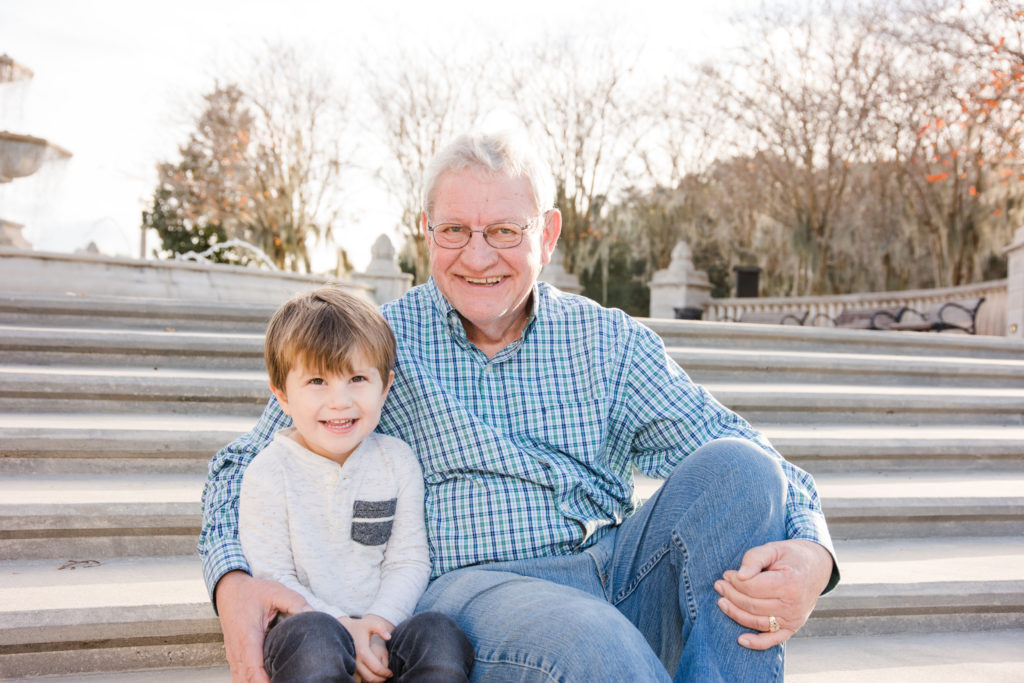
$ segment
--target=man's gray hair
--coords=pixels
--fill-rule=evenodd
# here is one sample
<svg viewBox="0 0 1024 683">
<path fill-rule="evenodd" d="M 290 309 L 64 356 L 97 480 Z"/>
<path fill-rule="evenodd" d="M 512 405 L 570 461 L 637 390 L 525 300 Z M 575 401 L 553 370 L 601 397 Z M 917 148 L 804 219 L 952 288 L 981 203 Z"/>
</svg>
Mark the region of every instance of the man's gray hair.
<svg viewBox="0 0 1024 683">
<path fill-rule="evenodd" d="M 508 132 L 485 133 L 481 132 L 470 132 L 460 135 L 443 147 L 432 159 L 425 170 L 422 204 L 424 212 L 430 216 L 434 206 L 436 189 L 442 177 L 447 173 L 471 169 L 490 174 L 504 174 L 510 177 L 526 177 L 532 187 L 537 213 L 554 208 L 554 181 L 547 167 L 542 161 L 534 146 L 524 136 Z"/>
</svg>

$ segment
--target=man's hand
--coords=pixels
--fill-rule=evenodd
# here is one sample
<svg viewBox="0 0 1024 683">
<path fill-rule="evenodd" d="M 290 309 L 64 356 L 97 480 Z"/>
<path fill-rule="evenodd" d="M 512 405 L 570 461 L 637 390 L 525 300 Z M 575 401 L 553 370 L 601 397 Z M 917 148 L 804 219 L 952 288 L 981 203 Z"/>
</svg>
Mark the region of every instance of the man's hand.
<svg viewBox="0 0 1024 683">
<path fill-rule="evenodd" d="M 278 613 L 294 614 L 312 609 L 302 596 L 278 583 L 254 578 L 242 571 L 227 572 L 218 582 L 214 593 L 224 639 L 226 654 L 234 682 L 270 683 L 263 666 L 263 642 L 268 625 Z"/>
<path fill-rule="evenodd" d="M 791 539 L 755 547 L 745 554 L 740 569 L 726 571 L 721 579 L 715 583 L 715 590 L 722 596 L 718 604 L 724 613 L 742 626 L 752 629 L 756 633 L 743 633 L 739 639 L 740 645 L 751 649 L 764 650 L 786 641 L 807 621 L 819 596 L 828 583 L 833 567 L 832 557 L 824 547 L 811 541 L 800 539 Z M 775 633 L 770 632 L 769 616 L 774 617 L 779 628 Z"/>
<path fill-rule="evenodd" d="M 356 651 L 356 679 L 368 683 L 382 683 L 391 677 L 392 673 L 388 667 L 387 652 L 383 642 L 389 640 L 394 626 L 382 617 L 372 614 L 368 614 L 362 618 L 342 617 L 339 620 L 352 636 Z"/>
</svg>

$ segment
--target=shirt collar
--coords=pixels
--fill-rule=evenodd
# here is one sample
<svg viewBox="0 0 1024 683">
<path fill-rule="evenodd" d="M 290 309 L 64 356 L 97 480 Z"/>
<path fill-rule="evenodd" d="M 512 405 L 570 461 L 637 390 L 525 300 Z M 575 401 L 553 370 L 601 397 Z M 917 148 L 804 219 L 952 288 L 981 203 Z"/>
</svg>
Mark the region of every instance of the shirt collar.
<svg viewBox="0 0 1024 683">
<path fill-rule="evenodd" d="M 430 300 L 435 309 L 442 317 L 446 317 L 455 312 L 454 308 L 448 301 L 440 291 L 432 274 L 425 285 Z"/>
<path fill-rule="evenodd" d="M 458 343 L 464 346 L 470 345 L 460 318 L 457 312 L 440 291 L 432 275 L 424 286 L 431 305 L 446 325 L 449 332 Z"/>
<path fill-rule="evenodd" d="M 457 339 L 466 340 L 465 330 L 457 311 L 439 290 L 432 275 L 425 285 L 426 290 L 432 305 L 442 318 L 446 320 L 450 330 L 457 330 Z M 524 340 L 535 326 L 537 319 L 550 309 L 550 284 L 539 282 L 534 284 L 530 301 L 527 323 L 522 334 Z"/>
</svg>

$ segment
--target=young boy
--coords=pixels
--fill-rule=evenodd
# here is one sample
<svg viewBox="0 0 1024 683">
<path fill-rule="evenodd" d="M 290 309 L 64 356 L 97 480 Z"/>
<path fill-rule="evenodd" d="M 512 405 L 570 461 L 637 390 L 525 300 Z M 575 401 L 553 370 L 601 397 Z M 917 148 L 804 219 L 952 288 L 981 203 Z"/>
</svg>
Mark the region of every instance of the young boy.
<svg viewBox="0 0 1024 683">
<path fill-rule="evenodd" d="M 268 632 L 264 647 L 265 668 L 272 681 L 325 680 L 379 682 L 394 676 L 396 680 L 466 681 L 473 662 L 473 647 L 453 621 L 438 613 L 411 614 L 427 584 L 430 568 L 424 521 L 424 483 L 418 461 L 405 441 L 374 433 L 394 375 L 396 339 L 386 321 L 371 304 L 329 286 L 287 301 L 274 315 L 266 332 L 265 357 L 272 392 L 295 426 L 282 430 L 253 460 L 243 476 L 239 507 L 239 536 L 253 576 L 277 581 L 301 594 L 313 609 L 278 621 Z M 315 633 L 319 642 L 311 644 L 309 633 Z"/>
</svg>

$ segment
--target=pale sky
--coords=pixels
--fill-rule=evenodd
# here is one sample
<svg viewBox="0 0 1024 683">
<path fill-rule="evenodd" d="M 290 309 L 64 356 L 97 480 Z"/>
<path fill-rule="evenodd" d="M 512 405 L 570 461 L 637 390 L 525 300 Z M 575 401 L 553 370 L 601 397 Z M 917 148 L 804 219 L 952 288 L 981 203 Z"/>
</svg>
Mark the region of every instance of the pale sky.
<svg viewBox="0 0 1024 683">
<path fill-rule="evenodd" d="M 650 55 L 701 54 L 733 40 L 726 17 L 735 9 L 756 4 L 755 0 L 721 0 L 716 3 L 666 2 L 659 0 L 611 2 L 604 0 L 521 0 L 507 5 L 451 0 L 432 3 L 380 0 L 371 3 L 251 0 L 180 0 L 158 3 L 139 0 L 0 0 L 0 50 L 35 73 L 28 83 L 0 86 L 0 129 L 45 138 L 73 153 L 71 161 L 49 165 L 36 175 L 0 185 L 0 217 L 25 224 L 24 234 L 37 250 L 72 252 L 94 241 L 106 255 L 140 256 L 140 212 L 150 207 L 158 162 L 177 160 L 176 149 L 188 137 L 188 105 L 210 89 L 219 67 L 246 61 L 255 47 L 269 40 L 292 43 L 314 52 L 344 76 L 361 55 L 379 48 L 386 60 L 386 45 L 426 42 L 456 46 L 470 37 L 522 42 L 550 31 L 592 31 L 611 25 L 645 43 Z M 372 209 L 361 211 L 335 231 L 358 270 L 368 265 L 370 244 L 382 233 L 393 235 L 398 212 L 378 196 Z M 333 247 L 318 247 L 314 264 L 333 267 Z M 147 252 L 155 246 L 155 237 L 150 237 Z"/>
</svg>

